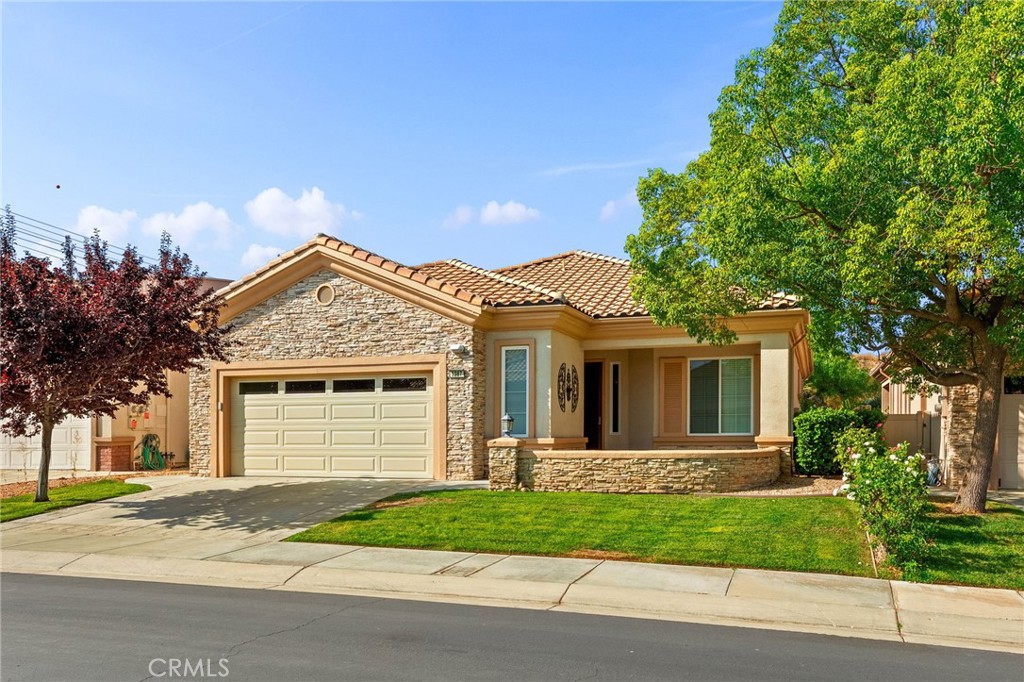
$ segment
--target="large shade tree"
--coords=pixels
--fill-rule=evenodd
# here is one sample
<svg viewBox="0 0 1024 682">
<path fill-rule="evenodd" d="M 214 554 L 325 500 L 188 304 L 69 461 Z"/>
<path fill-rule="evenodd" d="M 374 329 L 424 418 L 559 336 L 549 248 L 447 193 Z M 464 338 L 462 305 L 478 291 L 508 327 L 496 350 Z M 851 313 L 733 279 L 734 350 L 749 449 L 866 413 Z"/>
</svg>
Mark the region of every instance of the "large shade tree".
<svg viewBox="0 0 1024 682">
<path fill-rule="evenodd" d="M 201 358 L 222 358 L 222 331 L 217 324 L 219 307 L 193 263 L 163 236 L 157 264 L 146 266 L 134 248 L 127 248 L 117 263 L 108 256 L 106 244 L 95 235 L 86 241 L 80 258 L 69 240 L 65 240 L 63 265 L 27 254 L 19 257 L 16 252 L 16 220 L 7 207 L 0 234 L 0 429 L 13 436 L 41 434 L 42 449 L 35 500 L 47 501 L 53 427 L 69 416 L 112 415 L 119 406 L 147 404 L 151 395 L 170 395 L 166 371 L 185 372 Z"/>
<path fill-rule="evenodd" d="M 790 0 L 783 7 L 771 44 L 738 61 L 734 83 L 723 90 L 711 121 L 711 147 L 678 174 L 655 169 L 639 181 L 638 194 L 645 218 L 637 234 L 628 237 L 636 293 L 660 322 L 685 326 L 695 336 L 723 344 L 734 338 L 721 320 L 751 310 L 754 301 L 780 290 L 798 294 L 812 313 L 813 331 L 819 344 L 835 339 L 847 347 L 888 350 L 889 374 L 912 382 L 977 386 L 977 413 L 970 458 L 958 509 L 983 512 L 993 457 L 1003 373 L 1008 361 L 1024 360 L 1024 3 L 1018 1 L 943 1 L 854 2 Z"/>
</svg>

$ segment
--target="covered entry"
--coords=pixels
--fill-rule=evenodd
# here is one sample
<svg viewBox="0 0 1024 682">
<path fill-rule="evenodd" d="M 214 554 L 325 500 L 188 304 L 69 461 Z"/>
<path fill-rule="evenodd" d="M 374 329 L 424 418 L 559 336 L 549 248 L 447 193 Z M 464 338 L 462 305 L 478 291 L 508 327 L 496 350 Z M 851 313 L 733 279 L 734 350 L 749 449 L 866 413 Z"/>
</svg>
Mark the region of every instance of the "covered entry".
<svg viewBox="0 0 1024 682">
<path fill-rule="evenodd" d="M 435 394 L 432 374 L 404 373 L 372 376 L 347 374 L 329 375 L 239 378 L 231 381 L 230 470 L 233 475 L 268 476 L 433 478 L 435 453 Z"/>
</svg>

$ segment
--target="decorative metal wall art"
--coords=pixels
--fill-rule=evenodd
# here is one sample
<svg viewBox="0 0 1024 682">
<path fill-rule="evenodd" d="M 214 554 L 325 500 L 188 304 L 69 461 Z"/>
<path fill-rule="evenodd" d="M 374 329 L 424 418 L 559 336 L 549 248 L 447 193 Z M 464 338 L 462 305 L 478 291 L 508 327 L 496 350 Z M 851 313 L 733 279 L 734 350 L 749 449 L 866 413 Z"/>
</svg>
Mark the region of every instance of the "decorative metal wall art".
<svg viewBox="0 0 1024 682">
<path fill-rule="evenodd" d="M 559 369 L 557 380 L 557 394 L 559 406 L 562 412 L 566 412 L 566 403 L 568 402 L 572 412 L 576 412 L 580 396 L 579 377 L 577 369 L 574 365 L 567 368 L 566 364 L 562 363 Z"/>
</svg>

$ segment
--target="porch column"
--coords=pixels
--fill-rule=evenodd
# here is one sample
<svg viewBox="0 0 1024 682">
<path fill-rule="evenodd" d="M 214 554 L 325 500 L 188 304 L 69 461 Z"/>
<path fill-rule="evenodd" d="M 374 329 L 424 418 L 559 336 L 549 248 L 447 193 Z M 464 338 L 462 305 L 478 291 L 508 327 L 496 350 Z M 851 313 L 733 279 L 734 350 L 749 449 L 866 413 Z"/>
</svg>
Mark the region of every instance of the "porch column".
<svg viewBox="0 0 1024 682">
<path fill-rule="evenodd" d="M 778 447 L 782 453 L 780 460 L 780 468 L 782 475 L 790 475 L 792 471 L 792 445 L 791 422 L 792 406 L 791 402 L 792 390 L 790 383 L 792 372 L 790 365 L 791 355 L 788 334 L 773 334 L 765 337 L 761 343 L 760 370 L 760 421 L 756 443 L 763 446 Z"/>
</svg>

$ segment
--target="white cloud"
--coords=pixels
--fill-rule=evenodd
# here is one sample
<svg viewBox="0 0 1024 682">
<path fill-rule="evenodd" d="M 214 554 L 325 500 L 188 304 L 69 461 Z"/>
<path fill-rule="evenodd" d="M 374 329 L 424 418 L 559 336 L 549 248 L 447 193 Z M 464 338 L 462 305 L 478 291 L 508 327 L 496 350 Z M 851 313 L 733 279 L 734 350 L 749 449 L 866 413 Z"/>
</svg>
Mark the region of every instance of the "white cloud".
<svg viewBox="0 0 1024 682">
<path fill-rule="evenodd" d="M 444 219 L 442 226 L 446 229 L 453 229 L 467 224 L 474 221 L 477 213 L 473 207 L 466 205 L 458 205 L 455 210 Z"/>
<path fill-rule="evenodd" d="M 293 199 L 276 186 L 261 192 L 253 199 L 245 204 L 245 209 L 252 223 L 256 226 L 274 234 L 308 239 L 319 233 L 333 234 L 338 230 L 346 219 L 357 220 L 363 216 L 360 212 L 349 212 L 343 204 L 328 202 L 323 191 L 317 187 L 304 191 L 297 199 Z"/>
<path fill-rule="evenodd" d="M 89 205 L 79 210 L 75 231 L 87 236 L 91 236 L 94 230 L 98 230 L 101 238 L 116 246 L 124 246 L 135 222 L 138 217 L 136 212 L 132 210 L 124 210 L 117 212 L 94 205 Z"/>
<path fill-rule="evenodd" d="M 608 201 L 602 206 L 599 217 L 602 222 L 609 222 L 617 217 L 625 211 L 639 206 L 639 204 L 635 191 L 631 190 L 623 196 L 618 199 Z"/>
<path fill-rule="evenodd" d="M 213 232 L 222 244 L 235 227 L 224 209 L 215 207 L 207 202 L 203 201 L 185 207 L 179 215 L 167 212 L 155 214 L 144 220 L 142 226 L 144 232 L 151 235 L 158 235 L 166 231 L 176 244 L 184 247 L 194 242 L 201 233 Z"/>
<path fill-rule="evenodd" d="M 504 204 L 499 205 L 497 201 L 491 200 L 480 210 L 480 223 L 484 225 L 497 225 L 516 224 L 534 221 L 540 219 L 540 213 L 537 209 L 529 208 L 521 203 L 510 200 Z"/>
<path fill-rule="evenodd" d="M 241 258 L 241 264 L 247 272 L 255 270 L 265 265 L 286 250 L 275 246 L 265 246 L 254 243 L 250 245 Z"/>
</svg>

